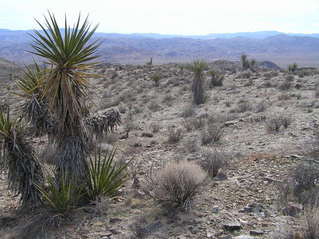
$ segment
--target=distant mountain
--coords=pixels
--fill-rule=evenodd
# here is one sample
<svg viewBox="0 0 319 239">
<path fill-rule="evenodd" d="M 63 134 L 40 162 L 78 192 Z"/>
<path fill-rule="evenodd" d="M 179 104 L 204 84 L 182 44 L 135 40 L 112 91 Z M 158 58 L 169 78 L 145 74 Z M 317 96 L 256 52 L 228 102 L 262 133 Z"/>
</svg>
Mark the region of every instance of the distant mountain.
<svg viewBox="0 0 319 239">
<path fill-rule="evenodd" d="M 315 66 L 319 66 L 319 34 L 285 34 L 274 31 L 265 31 L 261 32 L 232 33 L 220 34 L 211 34 L 203 36 L 191 36 L 150 34 L 128 34 L 106 33 L 96 33 L 95 38 L 100 38 L 103 42 L 100 48 L 99 53 L 104 61 L 108 62 L 125 63 L 144 63 L 152 57 L 154 63 L 179 62 L 191 61 L 199 58 L 209 60 L 223 59 L 230 60 L 238 60 L 241 54 L 245 53 L 251 57 L 261 61 L 268 60 L 272 61 L 282 66 L 295 62 L 300 65 Z M 33 31 L 13 31 L 0 29 L 0 57 L 2 57 L 20 63 L 30 63 L 33 56 L 27 52 L 31 50 L 30 46 L 31 38 L 28 34 Z"/>
</svg>

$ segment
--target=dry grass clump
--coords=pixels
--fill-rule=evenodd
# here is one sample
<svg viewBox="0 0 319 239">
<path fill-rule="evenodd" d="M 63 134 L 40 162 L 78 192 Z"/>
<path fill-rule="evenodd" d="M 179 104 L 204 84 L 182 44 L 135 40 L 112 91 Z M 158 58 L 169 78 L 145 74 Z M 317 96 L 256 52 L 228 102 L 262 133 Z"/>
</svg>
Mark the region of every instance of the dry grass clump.
<svg viewBox="0 0 319 239">
<path fill-rule="evenodd" d="M 316 85 L 315 90 L 315 98 L 319 98 L 319 85 Z"/>
<path fill-rule="evenodd" d="M 233 109 L 229 112 L 232 113 L 243 113 L 251 110 L 252 109 L 252 105 L 249 102 L 245 100 L 240 100 L 237 104 L 236 108 Z"/>
<path fill-rule="evenodd" d="M 305 222 L 303 223 L 305 224 L 302 230 L 302 238 L 305 239 L 318 239 L 319 237 L 319 209 L 317 208 L 313 208 L 307 210 L 304 217 Z"/>
<path fill-rule="evenodd" d="M 181 113 L 181 117 L 186 118 L 190 118 L 188 117 L 194 116 L 195 112 L 194 107 L 192 104 L 188 104 L 190 105 L 185 106 L 182 112 Z"/>
<path fill-rule="evenodd" d="M 266 120 L 266 126 L 267 132 L 274 133 L 279 132 L 282 127 L 283 127 L 286 129 L 288 128 L 292 121 L 292 119 L 288 116 L 272 116 L 271 118 L 270 116 L 268 120 Z"/>
<path fill-rule="evenodd" d="M 224 76 L 224 75 L 219 72 L 215 71 L 210 71 L 209 74 L 211 77 L 210 81 L 209 82 L 209 88 L 211 89 L 215 87 L 218 87 L 223 86 Z"/>
<path fill-rule="evenodd" d="M 149 126 L 152 133 L 158 133 L 159 132 L 161 127 L 160 126 L 159 124 L 152 122 L 154 123 L 149 124 L 151 125 Z"/>
<path fill-rule="evenodd" d="M 265 102 L 266 101 L 262 101 L 258 103 L 255 107 L 255 112 L 257 113 L 264 112 L 266 110 L 267 106 Z"/>
<path fill-rule="evenodd" d="M 319 207 L 319 188 L 318 184 L 319 180 L 319 165 L 313 162 L 304 162 L 299 164 L 294 168 L 290 172 L 288 178 L 280 186 L 280 202 L 284 205 L 291 201 L 295 201 L 309 207 Z"/>
<path fill-rule="evenodd" d="M 217 174 L 220 169 L 226 167 L 228 164 L 227 160 L 227 156 L 222 152 L 219 152 L 215 150 L 207 150 L 202 153 L 202 158 L 201 165 L 202 167 L 207 173 L 211 178 L 214 178 Z"/>
<path fill-rule="evenodd" d="M 283 91 L 288 90 L 291 88 L 291 82 L 287 80 L 285 80 L 285 81 L 281 83 L 278 87 L 278 89 Z"/>
<path fill-rule="evenodd" d="M 159 102 L 154 101 L 151 101 L 148 106 L 148 109 L 153 112 L 157 112 L 157 111 L 161 110 L 161 106 L 157 103 Z"/>
<path fill-rule="evenodd" d="M 182 139 L 183 135 L 183 132 L 181 128 L 179 128 L 169 127 L 168 130 L 168 138 L 167 142 L 171 144 L 177 143 L 178 142 Z"/>
<path fill-rule="evenodd" d="M 188 139 L 187 139 L 184 145 L 185 150 L 190 153 L 194 153 L 198 151 L 199 150 L 199 146 L 197 140 L 194 138 L 190 138 Z"/>
<path fill-rule="evenodd" d="M 151 172 L 148 179 L 148 183 L 144 191 L 157 202 L 165 207 L 172 208 L 180 208 L 187 209 L 191 204 L 194 198 L 199 192 L 200 187 L 203 183 L 206 177 L 205 171 L 199 166 L 193 162 L 185 161 L 178 162 L 169 163 L 155 174 Z"/>
<path fill-rule="evenodd" d="M 204 128 L 201 132 L 201 141 L 202 145 L 206 145 L 220 142 L 220 141 L 224 134 L 224 131 L 221 125 L 219 124 L 208 124 L 205 129 Z"/>
</svg>

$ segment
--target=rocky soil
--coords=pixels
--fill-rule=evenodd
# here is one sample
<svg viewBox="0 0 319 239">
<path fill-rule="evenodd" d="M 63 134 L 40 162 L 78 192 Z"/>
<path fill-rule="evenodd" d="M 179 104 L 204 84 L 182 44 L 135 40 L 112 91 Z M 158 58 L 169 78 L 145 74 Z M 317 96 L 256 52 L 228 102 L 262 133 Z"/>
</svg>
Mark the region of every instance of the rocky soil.
<svg viewBox="0 0 319 239">
<path fill-rule="evenodd" d="M 192 98 L 191 91 L 192 73 L 182 65 L 170 64 L 153 66 L 137 65 L 102 65 L 95 70 L 101 77 L 91 80 L 91 108 L 96 112 L 101 112 L 107 108 L 116 107 L 122 114 L 123 123 L 114 134 L 108 135 L 101 143 L 101 148 L 107 150 L 113 142 L 120 147 L 118 158 L 133 159 L 131 173 L 135 179 L 133 188 L 133 177 L 128 181 L 118 197 L 111 199 L 104 199 L 86 207 L 77 209 L 69 222 L 58 230 L 53 230 L 47 237 L 43 235 L 38 238 L 84 238 L 97 239 L 148 238 L 205 238 L 228 239 L 274 238 L 273 233 L 288 225 L 294 228 L 300 227 L 300 216 L 293 217 L 283 215 L 279 197 L 280 193 L 279 186 L 291 169 L 299 162 L 306 158 L 307 153 L 312 150 L 315 137 L 314 130 L 318 125 L 319 98 L 316 97 L 316 85 L 319 81 L 319 75 L 314 73 L 304 75 L 268 70 L 259 70 L 255 72 L 242 72 L 235 63 L 219 62 L 209 65 L 210 69 L 217 69 L 225 74 L 224 86 L 209 88 L 210 77 L 206 74 L 206 103 L 199 106 L 191 106 Z M 227 154 L 228 166 L 221 171 L 219 177 L 207 180 L 189 211 L 167 211 L 154 203 L 143 191 L 146 176 L 151 167 L 158 167 L 170 161 L 185 159 L 200 162 L 204 151 L 212 149 Z M 5 174 L 0 176 L 0 238 L 21 238 L 21 231 L 25 225 L 33 219 L 35 215 L 16 214 L 17 199 L 6 190 Z M 186 129 L 193 119 L 213 121 L 221 127 L 224 133 L 220 142 L 208 145 L 202 145 L 201 137 L 204 127 Z M 278 132 L 269 132 L 267 125 L 269 120 L 279 115 L 290 120 L 287 128 L 281 127 Z M 17 97 L 11 94 L 16 89 L 12 84 L 10 93 L 3 89 L 2 100 L 9 99 L 13 108 L 18 108 L 20 103 Z M 182 133 L 178 142 L 168 144 L 168 137 L 172 129 L 181 129 Z M 162 77 L 157 88 L 154 84 L 152 76 L 157 73 Z M 46 139 L 35 139 L 34 143 L 39 145 L 44 143 Z M 288 81 L 289 87 L 284 86 Z"/>
</svg>

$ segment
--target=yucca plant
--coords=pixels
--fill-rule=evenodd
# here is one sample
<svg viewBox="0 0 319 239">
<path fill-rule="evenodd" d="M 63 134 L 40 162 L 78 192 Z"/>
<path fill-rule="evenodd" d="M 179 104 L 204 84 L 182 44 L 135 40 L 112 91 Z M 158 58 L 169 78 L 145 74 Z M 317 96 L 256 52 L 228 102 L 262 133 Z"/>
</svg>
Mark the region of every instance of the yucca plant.
<svg viewBox="0 0 319 239">
<path fill-rule="evenodd" d="M 53 126 L 53 122 L 49 115 L 47 103 L 44 97 L 43 92 L 43 81 L 46 75 L 44 70 L 35 62 L 33 67 L 26 67 L 22 78 L 18 79 L 17 85 L 21 92 L 17 95 L 24 97 L 25 101 L 22 107 L 22 113 L 25 118 L 30 121 L 35 131 L 36 135 L 41 135 L 44 133 L 49 133 Z"/>
<path fill-rule="evenodd" d="M 241 63 L 243 70 L 245 70 L 249 69 L 249 63 L 247 55 L 243 54 L 242 56 L 241 54 Z"/>
<path fill-rule="evenodd" d="M 90 200 L 95 200 L 103 196 L 107 196 L 111 197 L 116 195 L 125 182 L 128 176 L 126 171 L 129 163 L 126 162 L 122 164 L 115 163 L 114 157 L 116 152 L 116 148 L 104 154 L 103 155 L 100 151 L 95 153 L 89 160 L 89 167 L 87 181 L 87 194 Z"/>
<path fill-rule="evenodd" d="M 62 215 L 66 215 L 79 205 L 80 200 L 83 195 L 83 187 L 80 186 L 69 180 L 67 174 L 61 173 L 59 178 L 50 175 L 47 180 L 47 184 L 46 188 L 41 185 L 37 185 L 37 188 L 42 197 L 42 202 L 43 200 L 44 205 L 51 209 L 55 213 L 57 213 Z"/>
<path fill-rule="evenodd" d="M 203 84 L 204 84 L 204 77 L 203 73 L 207 68 L 207 64 L 205 61 L 199 60 L 195 60 L 189 67 L 192 72 L 193 70 L 194 75 L 192 87 L 193 95 L 193 102 L 198 105 L 204 103 L 205 99 Z"/>
<path fill-rule="evenodd" d="M 32 146 L 24 139 L 23 130 L 18 120 L 10 121 L 8 112 L 7 116 L 0 112 L 0 135 L 4 143 L 3 151 L 4 149 L 4 156 L 0 159 L 3 161 L 2 164 L 8 173 L 9 188 L 20 196 L 23 207 L 31 207 L 36 206 L 40 203 L 41 199 L 39 192 L 35 186 L 43 184 L 43 172 L 40 164 L 37 159 Z"/>
<path fill-rule="evenodd" d="M 55 138 L 57 145 L 56 171 L 58 176 L 62 171 L 67 174 L 70 180 L 80 181 L 84 179 L 87 172 L 86 159 L 88 153 L 88 149 L 86 128 L 83 119 L 88 110 L 85 100 L 88 92 L 88 78 L 93 76 L 87 72 L 97 64 L 92 61 L 97 58 L 96 51 L 99 45 L 99 41 L 90 41 L 97 27 L 91 28 L 87 18 L 82 22 L 80 15 L 75 24 L 71 29 L 65 17 L 64 27 L 63 32 L 60 28 L 54 15 L 49 12 L 49 16 L 45 18 L 45 26 L 38 21 L 37 22 L 43 31 L 34 30 L 32 49 L 34 54 L 45 59 L 45 62 L 49 67 L 48 75 L 44 78 L 43 85 L 43 94 L 48 104 L 49 109 L 54 118 L 58 120 L 56 127 Z"/>
</svg>

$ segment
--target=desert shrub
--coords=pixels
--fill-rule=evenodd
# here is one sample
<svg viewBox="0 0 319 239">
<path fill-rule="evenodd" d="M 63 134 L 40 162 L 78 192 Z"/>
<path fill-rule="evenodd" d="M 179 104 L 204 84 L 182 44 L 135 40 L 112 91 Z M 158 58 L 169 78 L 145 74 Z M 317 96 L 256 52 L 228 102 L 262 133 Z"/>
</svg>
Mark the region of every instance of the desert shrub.
<svg viewBox="0 0 319 239">
<path fill-rule="evenodd" d="M 183 119 L 182 122 L 183 127 L 185 128 L 187 132 L 189 132 L 193 130 L 194 128 L 193 123 L 193 119 L 189 119 L 190 118 L 186 119 Z"/>
<path fill-rule="evenodd" d="M 165 103 L 170 106 L 170 104 L 171 106 L 174 99 L 174 97 L 170 94 L 166 94 L 163 98 L 162 102 Z"/>
<path fill-rule="evenodd" d="M 154 86 L 157 87 L 159 87 L 159 83 L 160 83 L 161 76 L 157 73 L 158 74 L 155 74 L 151 76 L 151 80 L 154 82 Z"/>
<path fill-rule="evenodd" d="M 207 173 L 211 178 L 215 177 L 220 169 L 226 167 L 228 164 L 226 155 L 222 152 L 220 152 L 212 150 L 207 150 L 202 153 L 202 158 L 201 165 L 202 167 Z"/>
<path fill-rule="evenodd" d="M 285 204 L 290 201 L 296 201 L 308 207 L 319 207 L 319 188 L 318 184 L 319 180 L 319 165 L 310 161 L 300 163 L 292 169 L 289 172 L 287 179 L 283 183 L 279 185 L 280 189 L 279 188 L 280 194 L 280 203 Z"/>
<path fill-rule="evenodd" d="M 282 93 L 284 94 L 280 94 L 278 97 L 278 100 L 282 101 L 289 100 L 291 98 L 290 95 L 286 94 Z"/>
<path fill-rule="evenodd" d="M 215 143 L 220 142 L 221 138 L 223 137 L 224 131 L 221 125 L 219 124 L 208 124 L 205 129 L 204 128 L 201 132 L 201 141 L 202 145 L 206 145 Z"/>
<path fill-rule="evenodd" d="M 236 108 L 232 109 L 231 112 L 239 113 L 243 113 L 247 111 L 250 111 L 252 108 L 251 104 L 247 101 L 246 100 L 242 100 L 238 102 L 236 106 Z"/>
<path fill-rule="evenodd" d="M 120 164 L 116 162 L 114 157 L 116 152 L 116 147 L 114 149 L 104 154 L 97 152 L 91 157 L 89 159 L 88 173 L 86 183 L 87 181 L 87 190 L 86 194 L 90 200 L 96 200 L 103 196 L 107 196 L 111 197 L 116 195 L 121 187 L 122 187 L 127 178 L 126 170 L 129 164 L 124 162 L 125 163 Z"/>
<path fill-rule="evenodd" d="M 182 112 L 181 113 L 181 117 L 186 118 L 193 116 L 195 113 L 195 112 L 194 108 L 192 104 L 190 104 L 184 107 Z"/>
<path fill-rule="evenodd" d="M 306 211 L 304 218 L 305 222 L 304 221 L 304 226 L 302 230 L 302 238 L 305 239 L 318 239 L 319 237 L 319 209 L 317 208 L 311 208 Z"/>
<path fill-rule="evenodd" d="M 280 131 L 281 127 L 288 128 L 291 123 L 292 120 L 291 119 L 289 116 L 273 116 L 269 118 L 266 121 L 266 127 L 267 131 L 271 133 L 278 132 Z"/>
<path fill-rule="evenodd" d="M 194 118 L 191 121 L 194 129 L 200 129 L 204 127 L 206 122 L 206 118 L 202 116 Z"/>
<path fill-rule="evenodd" d="M 199 150 L 199 146 L 197 140 L 194 138 L 190 138 L 186 140 L 184 146 L 185 150 L 190 153 L 194 153 L 198 151 Z"/>
<path fill-rule="evenodd" d="M 169 208 L 188 208 L 194 198 L 199 192 L 200 187 L 203 183 L 206 177 L 206 174 L 202 168 L 193 162 L 185 161 L 181 161 L 179 162 L 175 162 L 168 164 L 160 170 L 155 174 L 152 171 L 149 176 L 148 183 L 145 189 L 146 194 L 153 198 L 157 202 L 162 205 Z"/>
<path fill-rule="evenodd" d="M 287 75 L 285 78 L 286 81 L 291 82 L 294 80 L 294 76 L 292 75 Z"/>
<path fill-rule="evenodd" d="M 315 98 L 319 98 L 319 85 L 317 84 L 315 88 Z"/>
<path fill-rule="evenodd" d="M 169 127 L 168 130 L 168 138 L 167 142 L 171 144 L 177 143 L 178 142 L 182 139 L 183 135 L 182 129 L 173 127 Z"/>
<path fill-rule="evenodd" d="M 265 102 L 263 101 L 259 102 L 255 107 L 255 112 L 257 113 L 264 112 L 265 111 L 267 107 Z"/>
<path fill-rule="evenodd" d="M 155 101 L 151 101 L 148 106 L 148 109 L 153 112 L 157 112 L 157 111 L 161 110 L 161 106 Z"/>
<path fill-rule="evenodd" d="M 285 90 L 289 90 L 291 87 L 291 82 L 286 80 L 285 81 L 281 83 L 278 87 L 280 90 L 284 91 Z"/>
<path fill-rule="evenodd" d="M 210 71 L 209 73 L 211 77 L 209 83 L 209 88 L 220 87 L 218 86 L 223 86 L 224 77 L 225 76 L 220 73 L 216 71 Z"/>
<path fill-rule="evenodd" d="M 154 122 L 150 124 L 150 129 L 152 132 L 153 133 L 158 133 L 160 130 L 160 125 L 156 123 L 155 124 Z"/>
<path fill-rule="evenodd" d="M 147 225 L 147 221 L 145 216 L 141 216 L 135 219 L 135 220 L 129 227 L 133 235 L 130 239 L 142 239 L 147 237 L 148 235 L 148 231 L 146 229 Z"/>
</svg>

